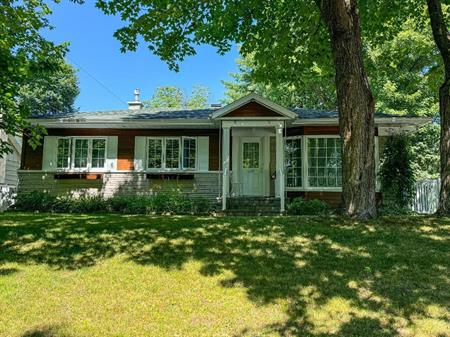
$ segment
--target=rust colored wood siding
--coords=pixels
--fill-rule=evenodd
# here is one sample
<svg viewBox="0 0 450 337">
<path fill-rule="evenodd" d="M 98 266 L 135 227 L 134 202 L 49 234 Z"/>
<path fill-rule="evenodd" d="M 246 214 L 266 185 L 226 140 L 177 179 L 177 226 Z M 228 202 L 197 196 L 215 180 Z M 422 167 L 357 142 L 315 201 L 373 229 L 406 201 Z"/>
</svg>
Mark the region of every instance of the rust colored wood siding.
<svg viewBox="0 0 450 337">
<path fill-rule="evenodd" d="M 209 136 L 209 170 L 219 170 L 219 152 L 220 148 L 219 137 L 219 130 L 215 129 L 48 129 L 47 131 L 49 136 L 118 136 L 118 160 L 117 164 L 118 170 L 132 170 L 134 165 L 134 148 L 136 136 Z M 39 146 L 34 151 L 28 144 L 25 137 L 22 147 L 22 164 L 21 169 L 26 170 L 42 170 L 43 147 Z"/>
<path fill-rule="evenodd" d="M 237 109 L 232 111 L 224 116 L 225 117 L 278 117 L 281 115 L 272 110 L 255 102 L 251 102 L 242 106 Z"/>
</svg>

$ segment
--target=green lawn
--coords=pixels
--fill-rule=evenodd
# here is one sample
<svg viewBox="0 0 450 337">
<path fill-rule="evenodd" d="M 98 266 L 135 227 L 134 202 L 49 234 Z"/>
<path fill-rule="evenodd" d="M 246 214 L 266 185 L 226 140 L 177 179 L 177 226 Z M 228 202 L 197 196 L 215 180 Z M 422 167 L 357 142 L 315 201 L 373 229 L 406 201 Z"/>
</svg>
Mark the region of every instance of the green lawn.
<svg viewBox="0 0 450 337">
<path fill-rule="evenodd" d="M 268 217 L 244 218 L 118 216 L 114 215 L 79 215 L 8 213 L 0 216 L 0 336 L 59 337 L 130 336 L 359 336 L 450 336 L 450 220 L 430 217 L 401 217 L 360 223 L 340 218 Z"/>
</svg>

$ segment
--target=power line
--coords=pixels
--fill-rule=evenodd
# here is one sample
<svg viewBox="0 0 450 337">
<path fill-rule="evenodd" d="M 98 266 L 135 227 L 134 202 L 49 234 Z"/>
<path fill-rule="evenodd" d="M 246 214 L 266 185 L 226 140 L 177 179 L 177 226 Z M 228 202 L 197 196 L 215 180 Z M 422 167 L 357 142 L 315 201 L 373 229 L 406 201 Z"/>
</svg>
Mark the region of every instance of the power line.
<svg viewBox="0 0 450 337">
<path fill-rule="evenodd" d="M 113 96 L 121 103 L 126 105 L 127 103 L 119 96 L 111 90 L 104 84 L 89 72 L 85 69 L 79 64 L 73 60 L 73 59 L 66 55 L 67 58 L 84 72 L 101 86 L 109 93 Z"/>
</svg>

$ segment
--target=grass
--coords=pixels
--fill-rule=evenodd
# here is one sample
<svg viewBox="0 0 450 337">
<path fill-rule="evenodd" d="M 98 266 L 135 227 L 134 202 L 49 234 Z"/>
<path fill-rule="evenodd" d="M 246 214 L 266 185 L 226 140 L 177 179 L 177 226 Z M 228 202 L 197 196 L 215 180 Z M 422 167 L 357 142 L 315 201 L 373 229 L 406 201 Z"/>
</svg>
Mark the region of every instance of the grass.
<svg viewBox="0 0 450 337">
<path fill-rule="evenodd" d="M 0 216 L 0 336 L 16 337 L 175 336 L 376 336 L 450 336 L 450 219 L 429 217 L 386 218 L 362 223 L 341 218 L 275 217 L 242 218 L 172 217 L 6 213 Z"/>
</svg>

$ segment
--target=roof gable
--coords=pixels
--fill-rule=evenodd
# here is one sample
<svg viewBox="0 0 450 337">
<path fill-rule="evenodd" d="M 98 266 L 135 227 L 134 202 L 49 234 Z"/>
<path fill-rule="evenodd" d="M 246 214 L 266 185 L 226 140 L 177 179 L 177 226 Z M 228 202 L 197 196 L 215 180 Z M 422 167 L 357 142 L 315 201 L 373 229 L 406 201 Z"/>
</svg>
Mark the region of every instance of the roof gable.
<svg viewBox="0 0 450 337">
<path fill-rule="evenodd" d="M 272 118 L 293 119 L 297 117 L 297 114 L 279 105 L 256 94 L 252 93 L 239 99 L 238 100 L 219 109 L 212 114 L 212 119 L 223 118 Z"/>
</svg>

